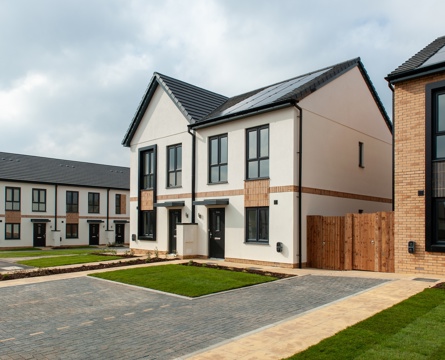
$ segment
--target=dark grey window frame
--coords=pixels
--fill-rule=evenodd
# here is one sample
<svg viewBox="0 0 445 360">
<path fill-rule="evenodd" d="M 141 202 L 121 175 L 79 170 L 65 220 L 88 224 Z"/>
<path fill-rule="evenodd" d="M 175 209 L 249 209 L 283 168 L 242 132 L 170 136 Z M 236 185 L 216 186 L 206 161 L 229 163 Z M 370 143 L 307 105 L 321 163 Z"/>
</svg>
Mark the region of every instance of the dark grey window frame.
<svg viewBox="0 0 445 360">
<path fill-rule="evenodd" d="M 122 213 L 121 204 L 121 194 L 115 194 L 115 214 L 120 214 Z"/>
<path fill-rule="evenodd" d="M 152 210 L 141 211 L 140 221 L 139 225 L 140 227 L 139 232 L 139 236 L 146 240 L 155 240 L 156 238 L 156 210 L 154 209 Z M 145 218 L 146 214 L 148 217 L 148 221 L 146 226 L 145 222 Z M 146 232 L 147 228 L 153 230 L 150 232 Z"/>
<path fill-rule="evenodd" d="M 155 182 L 155 177 L 156 173 L 155 168 L 156 168 L 155 149 L 151 147 L 147 150 L 141 152 L 140 154 L 141 160 L 140 164 L 141 176 L 141 189 L 153 189 Z"/>
<path fill-rule="evenodd" d="M 249 207 L 245 208 L 245 243 L 262 244 L 269 244 L 269 240 L 270 236 L 269 232 L 270 218 L 270 210 L 268 206 L 264 207 Z M 256 238 L 249 238 L 249 212 L 254 212 L 256 216 Z M 262 239 L 260 238 L 262 222 L 261 223 L 260 215 L 261 211 L 265 211 L 263 210 L 267 210 L 267 239 Z"/>
<path fill-rule="evenodd" d="M 21 224 L 19 223 L 5 223 L 5 240 L 20 240 L 21 234 Z M 6 235 L 8 234 L 8 227 L 11 227 L 11 234 L 10 236 Z M 14 227 L 18 226 L 18 231 L 16 232 L 14 231 Z M 15 233 L 19 234 L 16 236 L 14 236 Z"/>
<path fill-rule="evenodd" d="M 21 188 L 19 187 L 5 187 L 5 210 L 8 211 L 21 211 Z M 15 196 L 15 191 L 18 190 L 18 196 Z M 8 196 L 8 190 L 10 190 L 11 197 Z"/>
<path fill-rule="evenodd" d="M 157 145 L 153 145 L 146 147 L 139 149 L 138 187 L 138 195 L 143 190 L 149 190 L 153 191 L 153 198 L 156 199 L 157 189 Z M 152 216 L 151 217 L 153 225 L 153 237 L 144 235 L 144 214 L 146 211 L 141 210 L 141 196 L 138 196 L 138 223 L 137 227 L 138 235 L 138 240 L 156 241 L 156 231 L 157 207 L 150 211 Z M 148 152 L 153 152 L 153 179 L 152 188 L 148 189 L 144 188 L 144 155 Z"/>
<path fill-rule="evenodd" d="M 67 239 L 77 239 L 79 238 L 78 223 L 68 223 L 70 224 L 66 224 L 66 234 L 65 234 Z M 75 228 L 75 232 L 73 231 Z M 68 230 L 69 229 L 71 230 Z"/>
<path fill-rule="evenodd" d="M 100 193 L 96 192 L 88 192 L 88 213 L 92 213 L 96 214 L 100 213 Z"/>
<path fill-rule="evenodd" d="M 437 114 L 436 101 L 436 97 L 440 94 L 445 94 L 445 81 L 440 81 L 431 84 L 427 84 L 425 88 L 425 135 L 425 223 L 425 250 L 432 252 L 445 252 L 445 241 L 438 241 L 438 232 L 436 220 L 437 212 L 436 208 L 437 202 L 445 199 L 444 197 L 434 196 L 433 181 L 433 169 L 438 163 L 445 162 L 445 158 L 436 158 L 436 139 L 438 135 L 445 135 L 445 131 L 436 131 L 436 127 L 435 122 Z"/>
<path fill-rule="evenodd" d="M 244 177 L 248 180 L 259 179 L 269 179 L 270 177 L 270 129 L 269 124 L 260 126 L 246 129 L 246 153 L 245 157 L 246 161 L 245 167 L 246 165 L 245 172 L 246 176 Z M 268 130 L 267 136 L 268 134 L 268 147 L 267 156 L 261 156 L 261 130 L 266 129 Z M 249 150 L 250 146 L 249 139 L 249 134 L 256 131 L 256 150 L 257 156 L 253 158 L 249 158 Z M 260 166 L 261 162 L 268 160 L 268 176 L 260 176 Z M 249 164 L 253 163 L 257 162 L 258 176 L 250 176 L 249 171 Z"/>
<path fill-rule="evenodd" d="M 182 187 L 182 148 L 182 144 L 174 144 L 176 145 L 171 145 L 167 147 L 167 169 L 166 188 L 178 188 Z M 170 149 L 174 149 L 174 153 L 175 155 L 173 160 L 171 159 L 170 154 Z M 170 182 L 170 176 L 174 174 L 174 181 L 172 185 Z M 179 158 L 178 156 L 178 149 L 181 149 L 181 156 Z M 180 159 L 180 167 L 178 164 L 178 158 Z M 173 169 L 170 168 L 172 164 Z"/>
<path fill-rule="evenodd" d="M 359 147 L 359 162 L 358 166 L 361 168 L 364 168 L 364 143 L 362 142 L 360 142 L 358 143 Z"/>
<path fill-rule="evenodd" d="M 66 190 L 66 213 L 78 213 L 79 211 L 79 192 L 77 191 Z M 76 194 L 76 201 L 74 201 L 74 194 Z"/>
<path fill-rule="evenodd" d="M 46 212 L 46 189 L 42 189 L 34 188 L 32 190 L 32 212 Z M 35 201 L 35 194 L 37 194 L 37 201 Z M 36 207 L 38 209 L 35 209 L 35 205 Z M 43 196 L 43 201 L 42 199 Z"/>
<path fill-rule="evenodd" d="M 227 169 L 227 177 L 228 177 L 228 134 L 220 134 L 222 135 L 213 136 L 209 138 L 208 154 L 208 184 L 228 183 L 228 178 L 222 180 L 221 179 L 221 170 L 224 165 Z M 212 164 L 212 141 L 217 140 L 217 153 L 216 155 L 217 159 L 216 163 Z M 227 145 L 226 149 L 227 153 L 225 154 L 226 160 L 225 162 L 221 160 L 222 158 L 221 139 L 226 138 Z M 218 181 L 212 181 L 212 169 L 217 169 L 218 173 Z"/>
</svg>

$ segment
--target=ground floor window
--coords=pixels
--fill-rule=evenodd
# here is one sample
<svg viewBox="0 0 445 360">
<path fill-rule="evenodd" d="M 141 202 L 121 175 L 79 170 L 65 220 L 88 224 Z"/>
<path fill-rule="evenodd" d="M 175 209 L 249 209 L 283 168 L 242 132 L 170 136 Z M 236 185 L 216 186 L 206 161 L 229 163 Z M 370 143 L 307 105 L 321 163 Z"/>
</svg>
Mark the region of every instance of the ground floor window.
<svg viewBox="0 0 445 360">
<path fill-rule="evenodd" d="M 66 238 L 69 239 L 78 238 L 78 224 L 66 224 Z"/>
<path fill-rule="evenodd" d="M 246 208 L 246 242 L 254 242 L 269 243 L 269 207 L 257 207 L 255 208 Z"/>
<path fill-rule="evenodd" d="M 5 239 L 20 239 L 20 224 L 16 223 L 6 223 L 5 226 Z"/>
<path fill-rule="evenodd" d="M 155 239 L 156 219 L 156 214 L 155 210 L 151 210 L 149 211 L 141 211 L 140 217 L 139 232 L 139 236 L 143 238 L 150 239 Z"/>
</svg>

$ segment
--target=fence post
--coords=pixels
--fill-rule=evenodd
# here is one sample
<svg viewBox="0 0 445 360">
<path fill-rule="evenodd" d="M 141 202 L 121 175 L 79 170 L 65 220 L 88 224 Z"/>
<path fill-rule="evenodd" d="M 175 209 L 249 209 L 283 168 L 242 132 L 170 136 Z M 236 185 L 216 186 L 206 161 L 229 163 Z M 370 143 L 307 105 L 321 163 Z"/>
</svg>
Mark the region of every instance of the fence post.
<svg viewBox="0 0 445 360">
<path fill-rule="evenodd" d="M 352 214 L 346 214 L 345 219 L 344 245 L 344 270 L 352 270 L 353 248 L 353 218 Z"/>
</svg>

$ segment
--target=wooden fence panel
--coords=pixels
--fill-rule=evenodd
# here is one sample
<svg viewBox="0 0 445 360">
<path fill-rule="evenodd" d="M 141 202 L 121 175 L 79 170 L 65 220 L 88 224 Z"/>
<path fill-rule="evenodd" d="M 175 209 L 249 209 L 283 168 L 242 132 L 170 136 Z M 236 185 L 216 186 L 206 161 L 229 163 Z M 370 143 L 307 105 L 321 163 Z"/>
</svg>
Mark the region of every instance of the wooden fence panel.
<svg viewBox="0 0 445 360">
<path fill-rule="evenodd" d="M 307 261 L 309 267 L 336 270 L 362 270 L 373 271 L 394 272 L 394 212 L 381 212 L 372 214 L 348 214 L 344 217 L 330 216 L 331 217 L 307 216 L 307 246 L 308 250 Z"/>
</svg>

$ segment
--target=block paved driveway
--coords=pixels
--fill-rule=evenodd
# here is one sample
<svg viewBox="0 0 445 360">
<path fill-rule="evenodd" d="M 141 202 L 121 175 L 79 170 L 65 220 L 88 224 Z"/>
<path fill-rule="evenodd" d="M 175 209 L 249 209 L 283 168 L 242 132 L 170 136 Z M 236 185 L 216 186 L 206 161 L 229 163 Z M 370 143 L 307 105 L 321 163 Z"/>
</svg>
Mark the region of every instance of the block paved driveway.
<svg viewBox="0 0 445 360">
<path fill-rule="evenodd" d="M 314 276 L 297 277 L 191 300 L 88 277 L 83 277 L 1 288 L 0 319 L 0 359 L 175 359 L 244 334 L 295 316 L 304 312 L 381 284 L 386 280 L 376 279 Z"/>
</svg>

